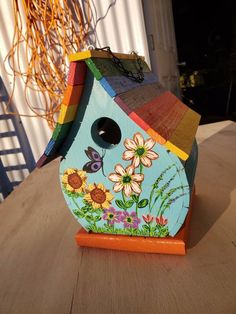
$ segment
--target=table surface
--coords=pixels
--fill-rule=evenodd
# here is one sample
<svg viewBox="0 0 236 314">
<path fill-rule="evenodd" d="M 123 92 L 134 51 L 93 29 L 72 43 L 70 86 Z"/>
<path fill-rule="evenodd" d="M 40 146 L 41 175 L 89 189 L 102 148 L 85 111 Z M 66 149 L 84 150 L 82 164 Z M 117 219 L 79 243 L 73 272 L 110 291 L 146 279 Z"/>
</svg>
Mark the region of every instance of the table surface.
<svg viewBox="0 0 236 314">
<path fill-rule="evenodd" d="M 60 189 L 58 177 L 59 159 L 55 160 L 43 168 L 34 171 L 0 206 L 0 314 L 26 314 L 103 313 L 171 313 L 228 313 L 236 313 L 236 144 L 236 123 L 225 121 L 198 127 L 197 139 L 199 144 L 199 161 L 196 180 L 196 193 L 190 229 L 188 251 L 186 256 L 131 253 L 98 249 L 78 248 L 75 243 L 74 236 L 79 227 L 67 208 Z"/>
</svg>

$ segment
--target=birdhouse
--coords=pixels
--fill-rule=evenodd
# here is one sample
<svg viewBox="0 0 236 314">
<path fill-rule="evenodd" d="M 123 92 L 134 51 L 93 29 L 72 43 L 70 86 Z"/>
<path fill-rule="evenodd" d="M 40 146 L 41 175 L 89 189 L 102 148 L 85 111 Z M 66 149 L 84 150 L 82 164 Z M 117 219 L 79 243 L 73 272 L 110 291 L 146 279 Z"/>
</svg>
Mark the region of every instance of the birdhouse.
<svg viewBox="0 0 236 314">
<path fill-rule="evenodd" d="M 70 56 L 70 63 L 66 89 L 55 129 L 43 155 L 38 162 L 39 167 L 56 156 L 62 156 L 59 171 L 61 189 L 68 207 L 74 217 L 83 228 L 77 236 L 78 243 L 82 245 L 143 251 L 174 253 L 184 254 L 184 248 L 177 252 L 173 248 L 178 240 L 184 242 L 186 223 L 192 195 L 197 161 L 197 146 L 195 142 L 195 134 L 201 117 L 160 84 L 157 76 L 152 73 L 143 59 L 135 54 L 115 54 L 108 50 L 94 50 L 77 53 Z"/>
</svg>

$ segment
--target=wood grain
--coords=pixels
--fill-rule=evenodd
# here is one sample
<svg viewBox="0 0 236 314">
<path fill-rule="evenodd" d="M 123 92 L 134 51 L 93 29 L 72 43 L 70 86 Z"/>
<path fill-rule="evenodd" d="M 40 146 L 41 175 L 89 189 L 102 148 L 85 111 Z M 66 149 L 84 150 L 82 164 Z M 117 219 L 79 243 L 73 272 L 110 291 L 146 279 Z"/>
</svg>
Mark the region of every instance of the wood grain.
<svg viewBox="0 0 236 314">
<path fill-rule="evenodd" d="M 164 93 L 165 89 L 163 87 L 160 83 L 155 83 L 153 84 L 139 86 L 124 93 L 120 94 L 115 99 L 116 102 L 122 101 L 124 103 L 131 109 L 129 110 L 136 110 L 142 106 L 163 93 Z"/>
<path fill-rule="evenodd" d="M 236 192 L 235 188 L 236 166 L 236 123 L 222 122 L 217 124 L 200 126 L 197 137 L 202 140 L 199 147 L 199 162 L 196 180 L 196 191 L 197 195 L 193 210 L 190 232 L 188 253 L 185 257 L 153 254 L 132 253 L 94 249 L 79 249 L 74 241 L 74 236 L 78 229 L 78 225 L 67 209 L 59 187 L 58 172 L 59 160 L 55 160 L 41 169 L 35 170 L 0 206 L 0 314 L 66 314 L 70 313 L 107 314 L 145 313 L 206 314 L 234 314 L 236 310 L 236 249 L 234 244 L 236 240 Z"/>
<path fill-rule="evenodd" d="M 85 60 L 89 58 L 112 58 L 112 56 L 109 52 L 105 51 L 94 50 L 90 50 L 88 51 L 84 51 L 76 53 L 69 55 L 69 60 L 70 62 L 75 61 Z M 137 58 L 135 54 L 126 54 L 113 52 L 113 53 L 117 58 L 122 59 L 135 59 Z M 144 58 L 143 56 L 139 56 L 140 58 L 144 60 Z"/>
<path fill-rule="evenodd" d="M 179 124 L 176 127 L 168 138 L 170 145 L 166 144 L 166 146 L 175 152 L 175 149 L 171 149 L 171 146 L 175 145 L 176 149 L 176 152 L 179 156 L 181 159 L 186 160 L 190 154 L 193 143 L 196 133 L 200 119 L 200 115 L 195 112 L 189 108 L 185 113 Z M 179 150 L 186 154 L 186 158 L 183 157 L 177 150 Z"/>
<path fill-rule="evenodd" d="M 154 74 L 150 72 L 151 73 L 144 73 L 144 81 L 141 83 L 135 82 L 124 76 L 112 76 L 104 77 L 99 81 L 101 84 L 111 97 L 114 97 L 120 94 L 139 87 L 142 86 L 152 84 L 156 82 L 157 82 L 157 78 Z M 107 87 L 107 86 L 111 88 L 107 88 Z"/>
<path fill-rule="evenodd" d="M 86 60 L 86 63 L 96 78 L 98 80 L 99 80 L 103 77 L 108 76 L 118 76 L 123 75 L 123 74 L 118 67 L 111 59 L 105 58 L 92 58 Z M 130 71 L 135 74 L 139 72 L 139 66 L 136 59 L 122 59 L 121 63 L 127 71 Z M 150 70 L 144 60 L 141 60 L 142 73 L 143 72 L 150 72 Z"/>
<path fill-rule="evenodd" d="M 135 110 L 136 114 L 138 115 L 156 131 L 166 140 L 168 140 L 180 122 L 185 113 L 189 108 L 177 99 L 173 94 L 169 92 L 165 92 L 151 100 L 140 108 Z"/>
</svg>

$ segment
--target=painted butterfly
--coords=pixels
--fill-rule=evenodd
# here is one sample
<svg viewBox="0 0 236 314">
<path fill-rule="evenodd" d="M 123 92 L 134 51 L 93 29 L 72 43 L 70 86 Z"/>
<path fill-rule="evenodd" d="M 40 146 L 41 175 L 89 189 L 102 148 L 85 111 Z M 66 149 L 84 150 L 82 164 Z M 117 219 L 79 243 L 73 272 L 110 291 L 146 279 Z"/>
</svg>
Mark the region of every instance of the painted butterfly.
<svg viewBox="0 0 236 314">
<path fill-rule="evenodd" d="M 85 152 L 88 157 L 91 161 L 87 162 L 83 167 L 83 170 L 89 173 L 94 173 L 100 170 L 101 169 L 104 176 L 105 176 L 103 166 L 103 159 L 105 155 L 105 150 L 103 150 L 103 152 L 102 156 L 93 148 L 89 146 Z"/>
</svg>

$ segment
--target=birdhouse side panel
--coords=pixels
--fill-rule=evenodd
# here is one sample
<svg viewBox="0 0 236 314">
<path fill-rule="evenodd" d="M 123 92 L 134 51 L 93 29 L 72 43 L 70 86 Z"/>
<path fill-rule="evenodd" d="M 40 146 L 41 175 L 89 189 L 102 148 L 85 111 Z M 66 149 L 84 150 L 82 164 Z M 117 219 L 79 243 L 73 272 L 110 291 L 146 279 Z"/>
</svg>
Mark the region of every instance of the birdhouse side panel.
<svg viewBox="0 0 236 314">
<path fill-rule="evenodd" d="M 82 118 L 79 110 L 77 114 L 79 118 L 74 122 L 73 129 L 77 131 L 71 140 L 71 145 L 60 164 L 60 177 L 61 187 L 67 204 L 73 215 L 86 230 L 99 233 L 162 237 L 174 236 L 182 225 L 189 207 L 189 188 L 184 169 L 178 158 L 163 146 L 157 143 L 126 114 L 114 101 L 95 78 L 91 90 L 86 91 L 86 87 L 80 103 L 80 108 L 86 108 Z"/>
</svg>

